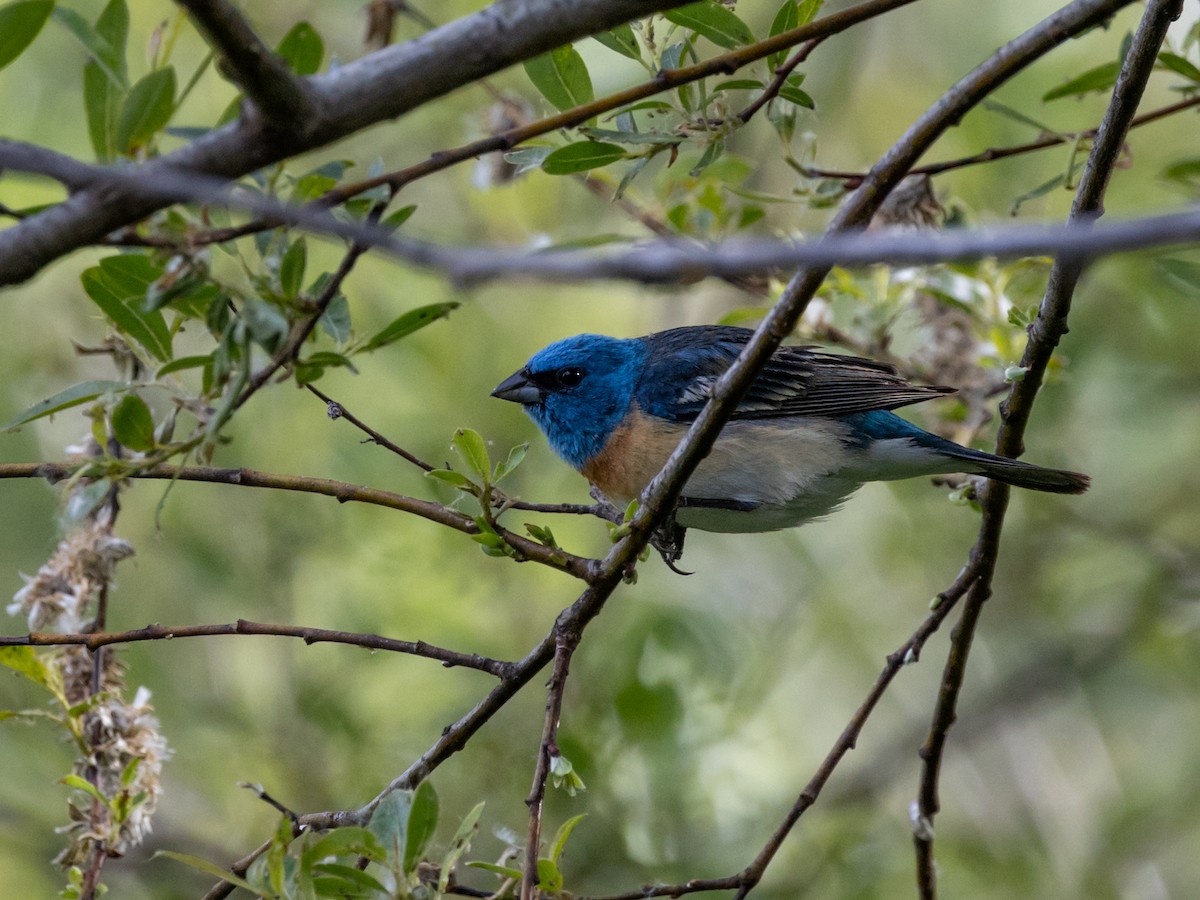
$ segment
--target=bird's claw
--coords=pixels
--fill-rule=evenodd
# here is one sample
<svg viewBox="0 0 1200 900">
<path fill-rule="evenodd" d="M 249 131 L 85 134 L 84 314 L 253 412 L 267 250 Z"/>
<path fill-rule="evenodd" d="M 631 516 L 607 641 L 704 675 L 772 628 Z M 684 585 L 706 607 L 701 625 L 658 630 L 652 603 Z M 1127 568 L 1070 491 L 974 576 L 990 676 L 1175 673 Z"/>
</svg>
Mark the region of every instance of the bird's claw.
<svg viewBox="0 0 1200 900">
<path fill-rule="evenodd" d="M 678 568 L 675 564 L 682 556 L 686 532 L 685 528 L 677 524 L 673 514 L 656 531 L 652 538 L 650 543 L 659 553 L 665 565 L 674 573 L 686 576 L 694 573 Z"/>
</svg>

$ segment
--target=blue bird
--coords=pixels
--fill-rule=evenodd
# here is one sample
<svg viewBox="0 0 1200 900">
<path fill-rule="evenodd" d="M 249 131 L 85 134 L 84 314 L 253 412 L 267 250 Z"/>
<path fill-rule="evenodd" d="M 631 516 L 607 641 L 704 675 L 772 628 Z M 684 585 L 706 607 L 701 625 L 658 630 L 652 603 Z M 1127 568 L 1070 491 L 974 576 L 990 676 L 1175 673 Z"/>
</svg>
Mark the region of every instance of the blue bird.
<svg viewBox="0 0 1200 900">
<path fill-rule="evenodd" d="M 953 392 L 953 388 L 911 385 L 886 363 L 786 345 L 775 352 L 683 489 L 675 520 L 678 527 L 720 532 L 761 532 L 796 526 L 832 512 L 865 482 L 960 472 L 980 475 L 1018 487 L 1078 495 L 1089 487 L 1087 475 L 1046 468 L 968 448 L 922 430 L 889 410 Z M 493 391 L 492 396 L 521 404 L 547 437 L 551 447 L 620 508 L 638 496 L 664 464 L 706 402 L 717 379 L 730 366 L 753 333 L 745 328 L 691 325 L 627 340 L 585 333 L 548 345 Z"/>
</svg>

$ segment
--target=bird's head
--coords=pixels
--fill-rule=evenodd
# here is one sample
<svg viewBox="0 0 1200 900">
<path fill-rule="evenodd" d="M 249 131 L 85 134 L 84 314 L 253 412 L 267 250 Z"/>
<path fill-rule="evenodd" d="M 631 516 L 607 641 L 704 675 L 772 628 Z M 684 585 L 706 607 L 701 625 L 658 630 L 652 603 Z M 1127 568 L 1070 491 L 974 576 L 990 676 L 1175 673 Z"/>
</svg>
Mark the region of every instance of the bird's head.
<svg viewBox="0 0 1200 900">
<path fill-rule="evenodd" d="M 543 431 L 554 450 L 576 469 L 600 451 L 629 410 L 645 357 L 646 345 L 641 339 L 621 339 L 584 333 L 555 343 L 535 354 L 523 368 L 505 380 L 492 392 L 492 396 L 520 403 Z"/>
</svg>

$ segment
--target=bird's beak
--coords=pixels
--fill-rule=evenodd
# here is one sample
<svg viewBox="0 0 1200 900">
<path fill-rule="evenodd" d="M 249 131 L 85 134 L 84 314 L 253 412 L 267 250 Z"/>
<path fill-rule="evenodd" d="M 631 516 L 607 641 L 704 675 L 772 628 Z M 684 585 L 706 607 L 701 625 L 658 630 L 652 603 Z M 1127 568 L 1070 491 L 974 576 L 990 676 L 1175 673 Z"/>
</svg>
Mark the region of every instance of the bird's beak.
<svg viewBox="0 0 1200 900">
<path fill-rule="evenodd" d="M 542 391 L 529 379 L 527 371 L 523 369 L 510 376 L 501 383 L 492 392 L 490 396 L 526 405 L 538 404 L 543 398 Z"/>
</svg>

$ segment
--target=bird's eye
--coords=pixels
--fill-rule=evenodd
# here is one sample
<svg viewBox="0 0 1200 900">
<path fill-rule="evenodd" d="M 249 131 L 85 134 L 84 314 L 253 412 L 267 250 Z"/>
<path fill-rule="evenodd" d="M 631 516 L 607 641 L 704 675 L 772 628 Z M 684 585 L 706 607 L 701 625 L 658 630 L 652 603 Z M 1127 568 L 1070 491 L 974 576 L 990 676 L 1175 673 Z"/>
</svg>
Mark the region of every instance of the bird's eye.
<svg viewBox="0 0 1200 900">
<path fill-rule="evenodd" d="M 564 388 L 572 388 L 580 384 L 584 376 L 584 372 L 580 369 L 576 368 L 565 368 L 560 370 L 556 374 L 556 378 L 559 385 Z"/>
</svg>

